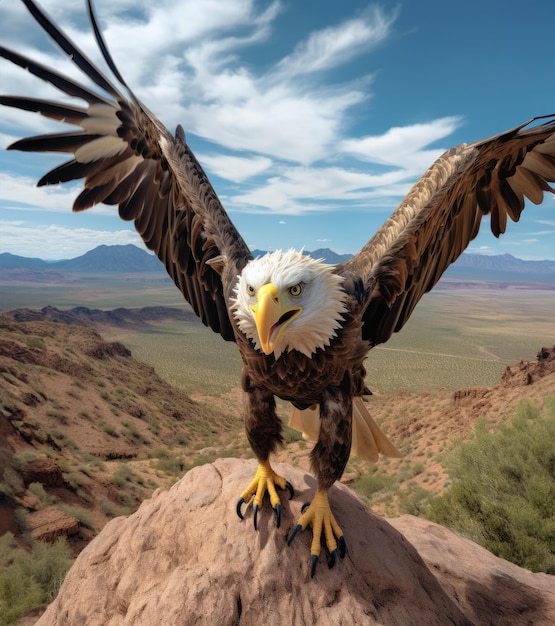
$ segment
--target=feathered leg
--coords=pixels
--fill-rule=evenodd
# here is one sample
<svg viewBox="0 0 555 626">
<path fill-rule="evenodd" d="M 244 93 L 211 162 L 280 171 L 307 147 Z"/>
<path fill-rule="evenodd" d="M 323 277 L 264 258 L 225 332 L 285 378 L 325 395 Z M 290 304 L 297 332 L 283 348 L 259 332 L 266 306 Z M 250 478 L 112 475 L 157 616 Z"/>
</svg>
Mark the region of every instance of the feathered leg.
<svg viewBox="0 0 555 626">
<path fill-rule="evenodd" d="M 289 539 L 289 545 L 299 531 L 311 525 L 313 536 L 311 547 L 311 577 L 314 575 L 321 547 L 322 535 L 331 556 L 328 564 L 330 568 L 334 566 L 338 553 L 342 559 L 347 551 L 343 534 L 332 513 L 328 498 L 328 490 L 342 475 L 350 455 L 352 435 L 352 397 L 338 388 L 325 393 L 321 399 L 320 408 L 321 425 L 318 440 L 311 454 L 312 469 L 317 479 L 317 488 L 313 500 L 303 506 L 303 513 Z"/>
<path fill-rule="evenodd" d="M 281 421 L 276 412 L 276 407 L 274 395 L 259 388 L 250 387 L 247 382 L 245 386 L 246 394 L 245 427 L 248 440 L 258 460 L 259 465 L 254 478 L 242 494 L 237 503 L 237 514 L 243 520 L 242 505 L 253 498 L 253 510 L 254 526 L 257 530 L 257 515 L 266 491 L 269 495 L 270 502 L 276 513 L 276 523 L 279 528 L 281 520 L 281 502 L 275 487 L 288 490 L 291 498 L 295 495 L 292 485 L 284 478 L 275 473 L 270 464 L 269 457 L 282 442 L 282 426 Z"/>
</svg>

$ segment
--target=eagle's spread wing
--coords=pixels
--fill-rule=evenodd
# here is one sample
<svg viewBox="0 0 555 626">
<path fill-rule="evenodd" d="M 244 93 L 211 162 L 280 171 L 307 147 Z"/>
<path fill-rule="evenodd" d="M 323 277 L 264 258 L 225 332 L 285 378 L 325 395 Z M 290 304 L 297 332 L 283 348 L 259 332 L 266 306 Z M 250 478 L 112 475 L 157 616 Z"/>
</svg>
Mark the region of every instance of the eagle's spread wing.
<svg viewBox="0 0 555 626">
<path fill-rule="evenodd" d="M 363 337 L 373 345 L 387 341 L 392 334 L 403 327 L 421 297 L 433 287 L 450 264 L 454 262 L 478 233 L 482 218 L 490 213 L 492 233 L 497 236 L 505 232 L 508 218 L 518 222 L 526 198 L 536 204 L 541 204 L 545 191 L 555 192 L 548 183 L 555 182 L 555 115 L 550 115 L 542 124 L 529 127 L 529 123 L 475 144 L 458 146 L 445 153 L 432 165 L 374 237 L 350 260 L 338 266 L 337 271 L 360 281 L 355 289 L 364 311 Z"/>
<path fill-rule="evenodd" d="M 203 322 L 228 340 L 233 340 L 234 336 L 227 308 L 222 271 L 235 275 L 251 257 L 250 251 L 230 220 L 204 172 L 187 144 L 181 128 L 172 136 L 156 117 L 146 109 L 127 87 L 111 59 L 100 33 L 89 1 L 89 11 L 98 44 L 108 65 L 126 93 L 117 87 L 57 28 L 49 17 L 30 0 L 23 0 L 31 14 L 72 60 L 104 93 L 94 91 L 34 61 L 7 49 L 0 47 L 0 55 L 25 69 L 69 95 L 86 101 L 88 108 L 25 97 L 0 96 L 0 104 L 37 112 L 47 117 L 82 127 L 74 132 L 52 134 L 26 138 L 11 145 L 9 149 L 73 153 L 74 158 L 50 171 L 39 181 L 39 185 L 54 184 L 84 177 L 84 189 L 75 200 L 73 210 L 80 211 L 100 202 L 119 206 L 119 215 L 126 220 L 131 220 L 148 248 L 156 254 L 177 286 Z"/>
</svg>

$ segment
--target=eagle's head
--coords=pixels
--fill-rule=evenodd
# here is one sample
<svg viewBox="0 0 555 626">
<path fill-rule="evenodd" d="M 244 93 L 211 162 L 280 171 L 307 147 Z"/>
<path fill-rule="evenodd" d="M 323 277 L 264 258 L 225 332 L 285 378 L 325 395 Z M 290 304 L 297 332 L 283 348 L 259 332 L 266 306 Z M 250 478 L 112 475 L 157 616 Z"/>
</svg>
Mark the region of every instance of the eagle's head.
<svg viewBox="0 0 555 626">
<path fill-rule="evenodd" d="M 318 349 L 328 345 L 341 325 L 347 295 L 341 286 L 343 278 L 333 273 L 333 267 L 313 259 L 293 250 L 272 252 L 249 262 L 242 271 L 235 288 L 232 311 L 240 329 L 254 344 L 257 349 L 267 354 L 273 353 L 276 359 L 285 351 L 297 350 L 309 357 Z"/>
</svg>

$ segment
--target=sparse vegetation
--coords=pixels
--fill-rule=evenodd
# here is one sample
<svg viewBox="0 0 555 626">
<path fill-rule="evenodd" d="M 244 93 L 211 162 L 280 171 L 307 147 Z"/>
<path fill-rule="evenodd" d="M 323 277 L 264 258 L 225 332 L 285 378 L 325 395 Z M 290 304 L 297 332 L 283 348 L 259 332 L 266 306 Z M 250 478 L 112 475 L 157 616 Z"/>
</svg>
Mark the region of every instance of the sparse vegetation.
<svg viewBox="0 0 555 626">
<path fill-rule="evenodd" d="M 94 530 L 94 524 L 93 524 L 90 511 L 81 507 L 75 506 L 71 506 L 64 504 L 60 504 L 56 507 L 65 513 L 70 516 L 78 520 L 81 525 Z"/>
<path fill-rule="evenodd" d="M 31 348 L 37 349 L 40 350 L 44 350 L 44 341 L 39 337 L 32 336 L 26 338 L 26 344 Z"/>
<path fill-rule="evenodd" d="M 37 499 L 41 506 L 41 507 L 45 507 L 51 504 L 53 504 L 56 500 L 55 496 L 50 495 L 46 492 L 43 484 L 38 482 L 34 482 L 29 484 L 28 489 Z"/>
<path fill-rule="evenodd" d="M 23 551 L 18 547 L 11 533 L 7 533 L 0 537 L 0 626 L 7 626 L 33 609 L 47 604 L 54 599 L 67 571 L 71 565 L 73 560 L 69 548 L 64 540 L 60 539 L 53 545 L 37 542 L 33 543 L 29 552 Z"/>
<path fill-rule="evenodd" d="M 99 424 L 100 428 L 107 434 L 112 437 L 117 438 L 119 437 L 119 434 L 117 430 L 112 424 L 108 423 L 103 420 Z"/>
<path fill-rule="evenodd" d="M 116 472 L 112 475 L 111 482 L 115 485 L 120 488 L 124 486 L 126 482 L 131 482 L 135 477 L 135 475 L 128 465 L 124 464 L 120 464 Z"/>
<path fill-rule="evenodd" d="M 427 516 L 432 520 L 449 527 L 479 543 L 495 554 L 531 570 L 555 574 L 555 407 L 555 397 L 546 402 L 546 418 L 541 418 L 539 410 L 528 402 L 521 404 L 508 427 L 501 425 L 497 432 L 490 433 L 480 424 L 473 439 L 460 446 L 449 463 L 453 483 L 445 494 L 431 501 Z"/>
<path fill-rule="evenodd" d="M 119 506 L 115 504 L 105 496 L 102 495 L 97 498 L 97 502 L 103 512 L 107 517 L 112 518 L 119 516 L 128 515 L 132 512 L 133 509 L 128 507 Z"/>
</svg>

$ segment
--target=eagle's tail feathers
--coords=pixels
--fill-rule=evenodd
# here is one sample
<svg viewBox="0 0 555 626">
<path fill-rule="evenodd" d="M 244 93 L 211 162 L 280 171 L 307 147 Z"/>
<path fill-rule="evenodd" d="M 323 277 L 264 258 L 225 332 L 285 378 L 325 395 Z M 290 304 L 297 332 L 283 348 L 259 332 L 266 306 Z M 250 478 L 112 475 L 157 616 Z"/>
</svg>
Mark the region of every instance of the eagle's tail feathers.
<svg viewBox="0 0 555 626">
<path fill-rule="evenodd" d="M 369 413 L 361 397 L 354 397 L 353 402 L 353 414 L 351 455 L 374 462 L 378 460 L 380 454 L 390 457 L 399 458 L 403 455 L 400 452 L 381 430 Z M 319 407 L 316 405 L 305 410 L 300 410 L 292 406 L 289 426 L 302 432 L 303 439 L 314 442 L 318 440 L 320 425 Z"/>
</svg>

